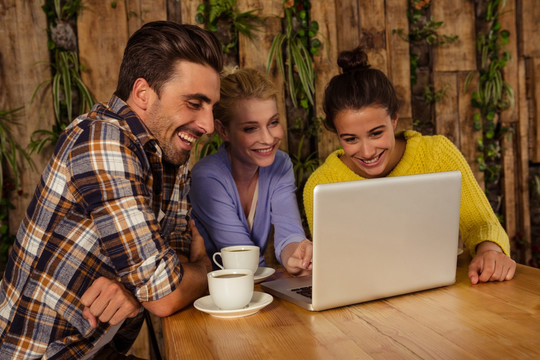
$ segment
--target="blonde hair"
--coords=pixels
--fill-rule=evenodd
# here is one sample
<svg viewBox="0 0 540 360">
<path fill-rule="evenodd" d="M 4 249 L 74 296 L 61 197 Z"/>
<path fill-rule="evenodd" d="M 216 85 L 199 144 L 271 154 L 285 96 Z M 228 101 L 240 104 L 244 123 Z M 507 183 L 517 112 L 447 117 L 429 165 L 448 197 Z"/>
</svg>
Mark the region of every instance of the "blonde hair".
<svg viewBox="0 0 540 360">
<path fill-rule="evenodd" d="M 223 125 L 227 128 L 234 114 L 235 106 L 238 101 L 250 99 L 259 99 L 263 100 L 272 99 L 276 100 L 277 96 L 277 90 L 275 86 L 269 78 L 265 74 L 258 70 L 253 68 L 246 68 L 240 69 L 237 67 L 226 67 L 222 74 L 220 93 L 220 101 L 214 106 L 214 118 L 220 120 Z"/>
</svg>

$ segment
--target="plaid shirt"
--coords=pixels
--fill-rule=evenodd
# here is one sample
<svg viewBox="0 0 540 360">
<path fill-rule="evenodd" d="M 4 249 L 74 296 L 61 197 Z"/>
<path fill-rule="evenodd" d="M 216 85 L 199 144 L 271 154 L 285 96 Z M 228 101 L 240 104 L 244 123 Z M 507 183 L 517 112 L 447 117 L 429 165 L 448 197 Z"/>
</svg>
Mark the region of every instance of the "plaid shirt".
<svg viewBox="0 0 540 360">
<path fill-rule="evenodd" d="M 60 137 L 52 157 L 43 174 L 17 235 L 0 288 L 0 358 L 19 358 L 72 359 L 82 357 L 110 329 L 106 323 L 93 330 L 82 316 L 83 307 L 79 299 L 97 277 L 103 276 L 120 281 L 140 301 L 157 300 L 171 293 L 181 282 L 183 271 L 176 253 L 188 254 L 191 241 L 187 220 L 191 207 L 187 200 L 191 178 L 188 166 L 174 167 L 162 161 L 161 150 L 139 118 L 122 100 L 113 96 L 109 103 L 95 105 L 90 113 L 78 117 Z M 115 340 L 123 335 L 120 328 Z"/>
</svg>

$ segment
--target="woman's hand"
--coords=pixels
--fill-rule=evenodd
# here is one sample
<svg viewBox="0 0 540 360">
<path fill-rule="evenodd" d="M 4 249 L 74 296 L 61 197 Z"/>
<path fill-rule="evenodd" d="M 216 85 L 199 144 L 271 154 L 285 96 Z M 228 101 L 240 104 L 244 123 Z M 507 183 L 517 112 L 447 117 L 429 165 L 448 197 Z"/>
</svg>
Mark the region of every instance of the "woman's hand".
<svg viewBox="0 0 540 360">
<path fill-rule="evenodd" d="M 480 282 L 511 280 L 515 274 L 516 266 L 516 262 L 505 254 L 498 245 L 490 241 L 484 241 L 477 246 L 477 251 L 469 266 L 468 275 L 472 284 L 476 284 Z"/>
<path fill-rule="evenodd" d="M 313 249 L 312 242 L 306 239 L 305 239 L 300 242 L 288 244 L 283 250 L 281 255 L 283 264 L 289 274 L 297 276 L 308 275 L 312 273 L 312 263 Z"/>
</svg>

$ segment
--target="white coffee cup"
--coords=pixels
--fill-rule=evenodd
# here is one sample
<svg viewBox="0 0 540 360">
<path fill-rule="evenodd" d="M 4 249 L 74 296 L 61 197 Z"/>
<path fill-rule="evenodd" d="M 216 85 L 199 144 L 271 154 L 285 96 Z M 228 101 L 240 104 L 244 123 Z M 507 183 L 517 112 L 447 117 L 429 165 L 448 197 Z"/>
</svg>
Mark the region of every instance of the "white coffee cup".
<svg viewBox="0 0 540 360">
<path fill-rule="evenodd" d="M 254 285 L 253 272 L 248 269 L 226 269 L 213 271 L 207 274 L 210 295 L 216 306 L 223 310 L 232 310 L 241 309 L 248 305 L 253 296 Z"/>
<path fill-rule="evenodd" d="M 250 245 L 239 245 L 237 246 L 231 246 L 222 248 L 220 252 L 214 253 L 213 258 L 214 263 L 221 269 L 250 269 L 254 273 L 257 271 L 259 263 L 260 250 L 258 246 Z M 221 258 L 223 264 L 218 263 L 217 258 L 218 254 Z"/>
</svg>

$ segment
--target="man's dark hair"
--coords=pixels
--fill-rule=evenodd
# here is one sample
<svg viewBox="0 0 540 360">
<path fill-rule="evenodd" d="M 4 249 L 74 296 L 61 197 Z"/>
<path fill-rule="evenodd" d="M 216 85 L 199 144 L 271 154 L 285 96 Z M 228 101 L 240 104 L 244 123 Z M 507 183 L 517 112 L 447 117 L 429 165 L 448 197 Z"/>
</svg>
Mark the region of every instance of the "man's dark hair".
<svg viewBox="0 0 540 360">
<path fill-rule="evenodd" d="M 130 37 L 124 52 L 122 63 L 120 69 L 118 83 L 115 95 L 126 101 L 130 95 L 134 82 L 139 78 L 144 78 L 159 97 L 163 86 L 172 77 L 176 64 L 182 60 L 209 66 L 220 73 L 223 66 L 223 56 L 220 43 L 212 33 L 197 26 L 186 24 L 179 24 L 168 21 L 155 21 L 144 25 Z"/>
</svg>

